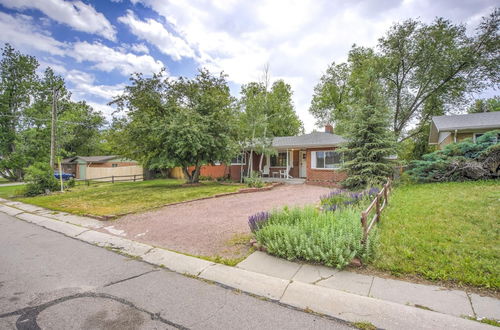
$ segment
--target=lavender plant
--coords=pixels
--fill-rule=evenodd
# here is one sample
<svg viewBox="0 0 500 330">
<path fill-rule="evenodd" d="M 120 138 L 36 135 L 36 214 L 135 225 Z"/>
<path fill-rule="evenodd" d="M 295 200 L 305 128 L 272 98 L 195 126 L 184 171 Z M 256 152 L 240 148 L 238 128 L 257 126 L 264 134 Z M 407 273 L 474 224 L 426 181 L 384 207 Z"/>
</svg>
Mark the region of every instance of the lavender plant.
<svg viewBox="0 0 500 330">
<path fill-rule="evenodd" d="M 362 202 L 366 201 L 367 202 L 375 197 L 380 190 L 376 187 L 372 187 L 372 188 L 358 192 L 351 192 L 347 190 L 340 189 L 332 190 L 329 194 L 325 195 L 320 198 L 323 210 L 330 211 L 335 211 L 344 207 L 349 206 L 354 206 L 358 205 Z"/>
<path fill-rule="evenodd" d="M 251 230 L 254 233 L 261 228 L 266 222 L 269 218 L 270 215 L 269 212 L 260 212 L 253 215 L 248 218 L 248 223 Z"/>
<path fill-rule="evenodd" d="M 354 258 L 359 258 L 365 261 L 372 257 L 374 249 L 375 230 L 369 235 L 370 244 L 362 245 L 361 240 L 363 235 L 359 220 L 359 207 L 344 207 L 335 212 L 322 212 L 310 206 L 302 208 L 285 209 L 267 214 L 265 225 L 259 228 L 255 233 L 256 238 L 259 243 L 266 247 L 269 253 L 289 260 L 300 259 L 324 264 L 330 266 L 341 268 L 345 266 Z"/>
</svg>

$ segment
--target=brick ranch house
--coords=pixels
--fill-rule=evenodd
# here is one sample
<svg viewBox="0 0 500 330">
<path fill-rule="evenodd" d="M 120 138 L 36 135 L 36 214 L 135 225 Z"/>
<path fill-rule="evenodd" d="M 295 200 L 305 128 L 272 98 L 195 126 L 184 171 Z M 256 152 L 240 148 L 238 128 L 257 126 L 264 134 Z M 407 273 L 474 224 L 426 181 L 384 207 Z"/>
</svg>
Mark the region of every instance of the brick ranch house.
<svg viewBox="0 0 500 330">
<path fill-rule="evenodd" d="M 486 132 L 491 131 L 496 129 L 500 129 L 500 112 L 485 112 L 483 113 L 479 113 L 459 115 L 449 115 L 432 117 L 432 121 L 429 138 L 429 144 L 436 145 L 438 149 L 442 149 L 445 146 L 451 143 L 459 142 L 467 138 L 471 138 L 475 141 L 480 136 Z"/>
<path fill-rule="evenodd" d="M 324 132 L 318 132 L 297 136 L 274 137 L 271 145 L 276 151 L 276 155 L 266 156 L 255 153 L 251 156 L 248 150 L 237 157 L 233 158 L 230 164 L 215 164 L 202 166 L 200 173 L 201 176 L 216 178 L 226 177 L 239 182 L 242 172 L 244 177 L 248 172 L 249 161 L 252 161 L 251 170 L 260 172 L 263 177 L 281 179 L 304 179 L 305 183 L 312 184 L 334 186 L 346 178 L 346 173 L 340 170 L 343 159 L 341 153 L 337 151 L 340 145 L 346 141 L 343 137 L 333 134 L 333 126 L 327 125 Z M 261 157 L 263 157 L 262 165 L 260 169 Z"/>
</svg>

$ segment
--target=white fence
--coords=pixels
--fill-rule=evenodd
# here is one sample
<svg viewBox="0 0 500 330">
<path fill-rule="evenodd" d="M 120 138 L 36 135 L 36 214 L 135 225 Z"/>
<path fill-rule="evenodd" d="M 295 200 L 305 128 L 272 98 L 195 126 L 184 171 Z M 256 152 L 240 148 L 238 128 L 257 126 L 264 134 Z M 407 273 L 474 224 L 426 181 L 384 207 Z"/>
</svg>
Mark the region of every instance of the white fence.
<svg viewBox="0 0 500 330">
<path fill-rule="evenodd" d="M 91 180 L 97 178 L 116 176 L 126 176 L 141 175 L 143 174 L 143 170 L 142 166 L 124 166 L 120 167 L 86 167 L 86 179 Z"/>
</svg>

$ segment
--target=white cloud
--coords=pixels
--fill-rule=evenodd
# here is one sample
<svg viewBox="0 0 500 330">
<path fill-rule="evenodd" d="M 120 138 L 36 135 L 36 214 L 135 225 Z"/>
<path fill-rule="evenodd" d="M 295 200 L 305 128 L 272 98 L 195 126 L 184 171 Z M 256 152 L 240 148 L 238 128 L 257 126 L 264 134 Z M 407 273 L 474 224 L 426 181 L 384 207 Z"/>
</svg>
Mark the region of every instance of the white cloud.
<svg viewBox="0 0 500 330">
<path fill-rule="evenodd" d="M 137 18 L 131 10 L 128 10 L 126 15 L 118 18 L 118 21 L 128 26 L 131 32 L 139 38 L 148 42 L 158 48 L 163 53 L 170 56 L 175 60 L 179 60 L 184 57 L 193 57 L 195 56 L 194 52 L 183 39 L 177 37 L 171 33 L 159 22 L 153 19 L 149 18 L 143 21 Z"/>
<path fill-rule="evenodd" d="M 104 85 L 95 83 L 95 76 L 91 74 L 77 70 L 70 70 L 64 74 L 65 80 L 71 84 L 71 90 L 74 95 L 79 99 L 94 98 L 96 97 L 104 100 L 108 102 L 112 100 L 112 98 L 122 93 L 125 86 L 124 83 L 113 85 Z"/>
<path fill-rule="evenodd" d="M 130 49 L 136 53 L 140 53 L 149 54 L 149 50 L 147 46 L 145 44 L 142 43 L 138 44 L 133 44 Z"/>
<path fill-rule="evenodd" d="M 346 60 L 348 52 L 353 44 L 371 47 L 376 46 L 377 41 L 394 22 L 413 17 L 429 22 L 439 15 L 447 17 L 457 22 L 477 22 L 477 15 L 485 15 L 494 4 L 492 0 L 484 0 L 480 7 L 468 2 L 437 1 L 385 0 L 375 2 L 360 0 L 347 2 L 338 0 L 255 0 L 250 2 L 242 0 L 222 1 L 195 1 L 134 0 L 150 7 L 165 19 L 173 30 L 197 55 L 196 59 L 199 65 L 208 67 L 212 71 L 224 70 L 231 81 L 240 84 L 260 79 L 264 65 L 269 63 L 272 75 L 283 79 L 292 85 L 297 113 L 305 123 L 306 132 L 313 129 L 315 121 L 308 111 L 314 87 L 325 70 L 332 61 L 341 62 Z"/>
<path fill-rule="evenodd" d="M 19 15 L 12 16 L 8 14 L 0 12 L 0 39 L 0 43 L 10 43 L 16 48 L 23 51 L 32 51 L 34 50 L 46 52 L 55 55 L 64 55 L 64 50 L 67 46 L 67 45 L 56 40 L 48 34 L 40 32 L 33 24 L 31 16 Z"/>
<path fill-rule="evenodd" d="M 149 55 L 138 55 L 114 49 L 100 43 L 78 42 L 74 44 L 73 49 L 69 55 L 73 57 L 79 62 L 89 62 L 94 63 L 92 68 L 107 72 L 115 70 L 126 76 L 138 71 L 147 75 L 160 71 L 164 66 L 162 62 L 153 58 Z"/>
<path fill-rule="evenodd" d="M 41 1 L 31 0 L 0 0 L 1 4 L 8 8 L 20 10 L 29 9 L 35 9 L 39 10 L 55 21 L 69 26 L 76 30 L 94 34 L 100 35 L 110 40 L 116 41 L 116 30 L 102 13 L 97 12 L 92 6 L 81 1 L 46 0 Z"/>
<path fill-rule="evenodd" d="M 106 119 L 111 120 L 113 112 L 116 111 L 116 108 L 112 106 L 105 104 L 96 102 L 88 101 L 84 101 L 89 105 L 95 110 L 102 112 Z"/>
</svg>

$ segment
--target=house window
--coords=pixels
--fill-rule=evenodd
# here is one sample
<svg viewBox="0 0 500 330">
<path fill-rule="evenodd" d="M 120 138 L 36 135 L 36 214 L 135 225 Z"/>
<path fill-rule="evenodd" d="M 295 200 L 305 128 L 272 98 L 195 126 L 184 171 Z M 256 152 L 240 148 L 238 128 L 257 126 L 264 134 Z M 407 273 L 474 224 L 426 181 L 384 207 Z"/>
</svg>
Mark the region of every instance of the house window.
<svg viewBox="0 0 500 330">
<path fill-rule="evenodd" d="M 118 164 L 114 163 L 113 162 L 112 167 L 118 167 Z"/>
<path fill-rule="evenodd" d="M 246 155 L 247 154 L 243 153 L 241 154 L 240 154 L 236 157 L 231 159 L 231 165 L 245 165 L 246 163 Z"/>
<path fill-rule="evenodd" d="M 337 169 L 341 167 L 343 161 L 342 158 L 342 154 L 338 152 L 334 151 L 316 151 L 312 153 L 312 168 L 317 169 Z"/>
<path fill-rule="evenodd" d="M 272 155 L 270 158 L 270 163 L 271 167 L 286 167 L 287 165 L 287 152 L 280 152 L 276 155 Z"/>
</svg>

